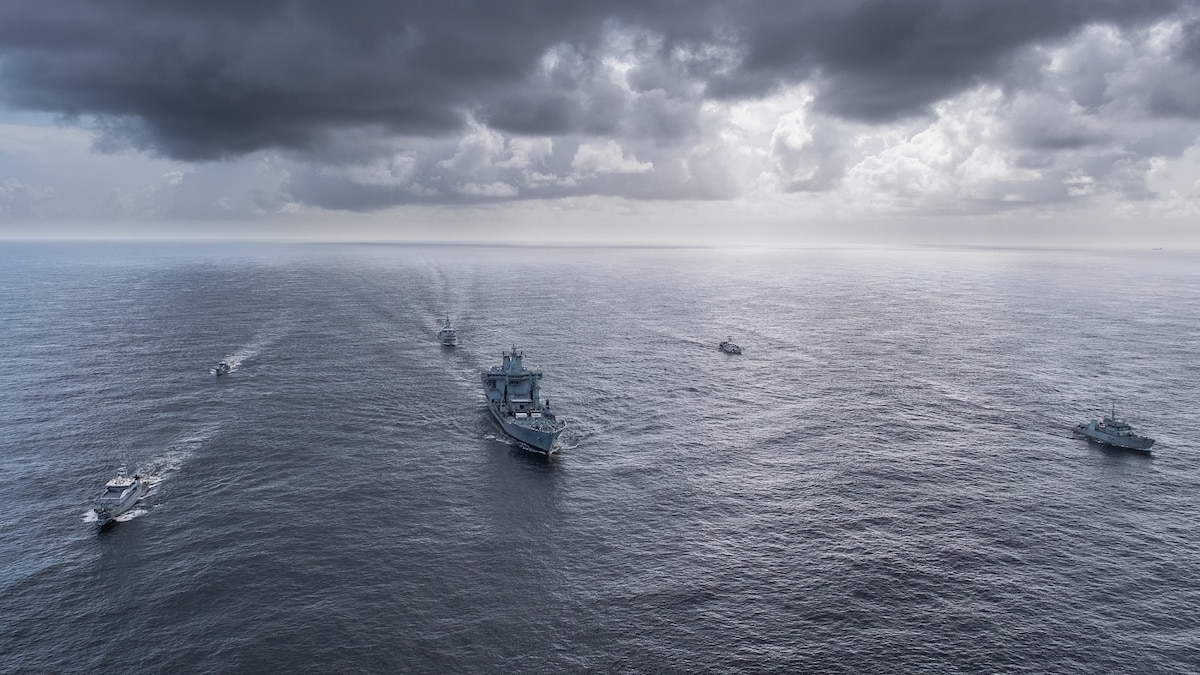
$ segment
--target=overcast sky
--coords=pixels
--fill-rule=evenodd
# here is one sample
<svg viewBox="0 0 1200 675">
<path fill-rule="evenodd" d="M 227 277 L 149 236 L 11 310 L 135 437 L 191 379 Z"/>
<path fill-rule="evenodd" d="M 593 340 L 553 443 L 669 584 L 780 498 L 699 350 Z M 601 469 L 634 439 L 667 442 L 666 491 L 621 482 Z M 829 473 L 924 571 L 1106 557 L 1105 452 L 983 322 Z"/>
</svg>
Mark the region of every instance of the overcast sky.
<svg viewBox="0 0 1200 675">
<path fill-rule="evenodd" d="M 333 239 L 466 239 L 781 242 L 894 240 L 1200 246 L 1200 5 L 1193 0 L 778 0 L 765 1 L 635 0 L 246 1 L 12 0 L 0 4 L 0 236 L 280 236 Z"/>
</svg>

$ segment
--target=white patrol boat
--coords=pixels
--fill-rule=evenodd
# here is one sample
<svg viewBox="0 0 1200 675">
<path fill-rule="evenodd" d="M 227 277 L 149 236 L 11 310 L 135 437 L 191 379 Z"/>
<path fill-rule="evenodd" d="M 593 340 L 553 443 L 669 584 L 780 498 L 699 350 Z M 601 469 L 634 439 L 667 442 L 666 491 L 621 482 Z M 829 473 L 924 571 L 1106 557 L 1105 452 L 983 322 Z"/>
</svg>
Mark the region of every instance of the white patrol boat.
<svg viewBox="0 0 1200 675">
<path fill-rule="evenodd" d="M 93 509 L 100 527 L 107 525 L 119 516 L 128 511 L 149 491 L 150 485 L 137 473 L 131 478 L 125 476 L 123 471 L 119 471 L 117 476 L 107 482 Z"/>
<path fill-rule="evenodd" d="M 526 370 L 522 364 L 523 354 L 517 351 L 514 346 L 511 352 L 503 354 L 503 363 L 480 374 L 489 410 L 506 434 L 533 451 L 548 455 L 555 453 L 554 443 L 566 426 L 565 422 L 558 420 L 550 408 L 550 402 L 540 399 L 540 383 L 542 372 Z"/>
</svg>

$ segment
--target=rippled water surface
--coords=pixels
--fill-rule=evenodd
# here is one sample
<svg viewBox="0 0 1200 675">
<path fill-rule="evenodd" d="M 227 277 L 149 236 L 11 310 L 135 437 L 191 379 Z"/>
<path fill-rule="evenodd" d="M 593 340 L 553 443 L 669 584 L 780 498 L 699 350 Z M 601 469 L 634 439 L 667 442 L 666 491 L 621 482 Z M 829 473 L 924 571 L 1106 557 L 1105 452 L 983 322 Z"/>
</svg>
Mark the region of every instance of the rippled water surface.
<svg viewBox="0 0 1200 675">
<path fill-rule="evenodd" d="M 0 246 L 0 419 L 0 672 L 1147 672 L 1194 672 L 1200 663 L 1200 472 L 1194 439 L 1200 426 L 1200 255 L 1186 253 L 962 249 L 729 251 L 720 250 L 6 243 Z M 478 375 L 515 344 L 544 375 L 543 390 L 568 425 L 559 456 L 547 462 L 510 445 L 487 415 Z M 138 510 L 102 532 L 85 515 L 100 487 L 122 465 L 160 480 Z M 1107 450 L 1073 436 L 1069 429 L 1114 405 L 1138 430 L 1159 439 L 1152 455 Z M 447 314 L 459 329 L 460 347 L 441 348 L 434 335 Z M 739 357 L 715 349 L 727 335 L 745 348 Z M 235 363 L 227 378 L 209 374 L 221 358 Z"/>
</svg>

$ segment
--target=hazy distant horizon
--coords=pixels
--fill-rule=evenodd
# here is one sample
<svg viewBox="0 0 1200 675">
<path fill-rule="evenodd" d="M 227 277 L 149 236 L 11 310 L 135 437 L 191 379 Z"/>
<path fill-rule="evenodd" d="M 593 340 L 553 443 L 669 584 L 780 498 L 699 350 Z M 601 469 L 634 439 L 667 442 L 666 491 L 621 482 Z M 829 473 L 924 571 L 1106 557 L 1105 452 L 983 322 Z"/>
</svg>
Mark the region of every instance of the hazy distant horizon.
<svg viewBox="0 0 1200 675">
<path fill-rule="evenodd" d="M 722 248 L 778 248 L 782 249 L 835 248 L 955 247 L 1104 250 L 1200 250 L 1200 241 L 1181 236 L 1084 238 L 1075 241 L 1064 238 L 998 238 L 987 236 L 965 236 L 921 237 L 908 233 L 889 237 L 855 238 L 817 237 L 805 239 L 692 239 L 646 236 L 639 238 L 610 238 L 460 237 L 379 236 L 366 233 L 356 236 L 337 236 L 335 228 L 329 233 L 291 235 L 267 233 L 253 227 L 243 227 L 241 232 L 202 230 L 146 231 L 95 230 L 39 231 L 0 232 L 0 242 L 173 242 L 269 244 L 345 244 L 548 247 L 573 247 Z"/>
<path fill-rule="evenodd" d="M 228 244 L 254 246 L 287 245 L 457 247 L 543 248 L 552 249 L 678 249 L 745 250 L 901 250 L 905 249 L 1071 251 L 1097 251 L 1200 252 L 1200 245 L 1130 245 L 1107 241 L 1091 245 L 1046 243 L 901 241 L 881 242 L 826 241 L 741 243 L 735 242 L 605 241 L 468 240 L 402 239 L 325 239 L 232 237 L 203 237 L 191 236 L 163 237 L 112 236 L 100 237 L 76 236 L 48 237 L 0 235 L 0 243 L 124 244 L 194 244 L 215 246 Z"/>
</svg>

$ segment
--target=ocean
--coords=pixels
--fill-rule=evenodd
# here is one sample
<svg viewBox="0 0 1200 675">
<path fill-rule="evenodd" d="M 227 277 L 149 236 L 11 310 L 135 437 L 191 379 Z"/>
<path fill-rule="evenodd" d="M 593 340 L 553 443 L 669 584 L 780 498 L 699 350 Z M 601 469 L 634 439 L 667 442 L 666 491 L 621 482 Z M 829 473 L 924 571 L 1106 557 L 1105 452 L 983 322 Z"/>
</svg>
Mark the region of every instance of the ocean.
<svg viewBox="0 0 1200 675">
<path fill-rule="evenodd" d="M 1200 471 L 1194 435 L 1200 427 L 1200 254 L 1193 252 L 918 247 L 754 249 L 279 244 L 0 242 L 0 505 L 0 672 L 295 673 L 633 673 L 1196 672 L 1200 667 Z M 478 375 L 515 346 L 569 428 L 549 461 L 509 443 L 487 413 Z M 87 513 L 100 489 L 121 467 L 152 477 L 156 485 L 139 507 L 101 531 Z M 1074 435 L 1071 428 L 1112 408 L 1157 442 L 1151 454 L 1106 449 Z M 460 347 L 442 348 L 435 334 L 447 315 L 459 330 Z M 727 336 L 745 349 L 739 357 L 716 350 Z M 209 372 L 223 358 L 235 365 L 225 378 Z"/>
</svg>

